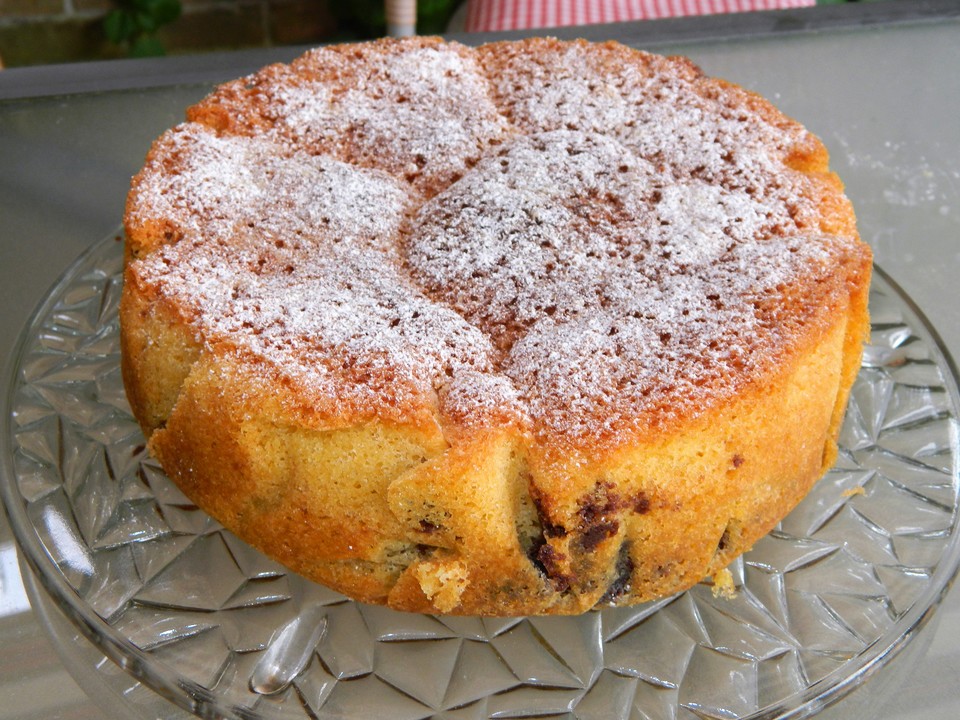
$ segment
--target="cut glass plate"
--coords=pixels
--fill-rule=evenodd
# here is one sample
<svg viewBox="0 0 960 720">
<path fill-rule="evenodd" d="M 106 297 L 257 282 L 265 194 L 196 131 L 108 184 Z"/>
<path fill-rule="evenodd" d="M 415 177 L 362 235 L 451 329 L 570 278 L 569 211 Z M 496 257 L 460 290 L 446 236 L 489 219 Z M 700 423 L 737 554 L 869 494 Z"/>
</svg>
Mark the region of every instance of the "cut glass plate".
<svg viewBox="0 0 960 720">
<path fill-rule="evenodd" d="M 126 402 L 120 374 L 117 309 L 122 281 L 122 243 L 109 237 L 82 256 L 50 292 L 21 337 L 9 383 L 0 438 L 4 465 L 0 489 L 24 557 L 55 602 L 106 655 L 152 689 L 198 715 L 249 720 L 283 718 L 625 718 L 807 718 L 854 689 L 900 651 L 929 617 L 954 578 L 960 553 L 957 531 L 960 399 L 955 369 L 932 328 L 885 272 L 876 271 L 870 303 L 874 331 L 847 411 L 838 463 L 778 527 L 731 567 L 737 590 L 732 597 L 716 596 L 709 584 L 649 605 L 592 612 L 579 617 L 519 618 L 430 617 L 363 605 L 294 575 L 238 540 L 185 498 L 150 457 Z"/>
</svg>

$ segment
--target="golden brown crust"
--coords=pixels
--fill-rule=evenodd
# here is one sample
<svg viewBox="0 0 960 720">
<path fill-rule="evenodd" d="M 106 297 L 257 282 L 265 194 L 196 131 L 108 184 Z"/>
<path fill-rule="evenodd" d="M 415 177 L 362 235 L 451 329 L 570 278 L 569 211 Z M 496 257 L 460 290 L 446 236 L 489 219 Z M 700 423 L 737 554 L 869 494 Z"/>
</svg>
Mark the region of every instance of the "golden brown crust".
<svg viewBox="0 0 960 720">
<path fill-rule="evenodd" d="M 157 139 L 128 197 L 125 287 L 121 305 L 124 380 L 132 407 L 163 467 L 195 502 L 241 537 L 296 571 L 361 600 L 411 611 L 499 615 L 582 612 L 598 605 L 630 604 L 682 590 L 721 569 L 765 534 L 800 500 L 836 457 L 836 438 L 868 328 L 869 249 L 858 240 L 853 212 L 821 142 L 758 95 L 704 75 L 688 59 L 656 57 L 617 45 L 537 39 L 469 48 L 424 38 L 325 48 L 226 85 L 187 112 L 190 121 Z M 386 145 L 385 126 L 430 112 L 431 135 L 397 124 L 397 143 Z M 506 228 L 539 249 L 527 257 L 524 244 L 483 249 L 491 236 L 505 243 Z M 541 233 L 552 221 L 569 252 Z M 660 129 L 675 105 L 679 123 L 660 138 Z M 671 233 L 700 243 L 688 250 Z"/>
</svg>

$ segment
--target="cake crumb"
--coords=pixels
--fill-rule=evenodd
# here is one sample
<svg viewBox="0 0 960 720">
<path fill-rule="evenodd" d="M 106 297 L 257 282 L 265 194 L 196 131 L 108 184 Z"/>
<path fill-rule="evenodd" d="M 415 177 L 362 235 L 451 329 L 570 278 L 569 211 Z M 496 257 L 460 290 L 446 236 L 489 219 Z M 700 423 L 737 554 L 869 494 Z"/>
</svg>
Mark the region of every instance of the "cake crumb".
<svg viewBox="0 0 960 720">
<path fill-rule="evenodd" d="M 846 498 L 865 494 L 865 489 L 861 486 L 857 486 L 855 487 L 846 489 L 840 494 Z"/>
<path fill-rule="evenodd" d="M 460 561 L 423 561 L 415 568 L 415 575 L 420 587 L 436 608 L 442 612 L 450 612 L 460 603 L 460 599 L 469 582 L 467 566 Z"/>
<path fill-rule="evenodd" d="M 713 577 L 713 582 L 712 593 L 715 598 L 721 598 L 731 600 L 735 598 L 737 594 L 736 585 L 732 574 L 729 569 L 725 568 L 716 572 Z"/>
</svg>

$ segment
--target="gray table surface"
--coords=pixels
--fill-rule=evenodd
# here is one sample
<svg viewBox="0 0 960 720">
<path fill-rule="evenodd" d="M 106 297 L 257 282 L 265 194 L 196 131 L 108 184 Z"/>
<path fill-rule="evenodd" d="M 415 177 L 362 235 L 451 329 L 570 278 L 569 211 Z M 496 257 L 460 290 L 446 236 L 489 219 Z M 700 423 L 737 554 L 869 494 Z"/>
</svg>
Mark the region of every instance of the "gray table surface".
<svg viewBox="0 0 960 720">
<path fill-rule="evenodd" d="M 598 39 L 612 38 L 662 52 L 687 54 L 709 72 L 761 92 L 822 137 L 857 209 L 861 234 L 874 248 L 876 261 L 906 290 L 940 333 L 949 352 L 960 357 L 960 17 L 944 3 L 932 3 L 947 12 L 922 12 L 913 17 L 850 22 L 818 24 L 814 14 L 772 15 L 762 20 L 606 26 L 563 32 Z M 130 176 L 137 170 L 153 137 L 182 118 L 184 108 L 207 92 L 213 82 L 236 77 L 275 59 L 289 60 L 297 51 L 286 49 L 113 65 L 97 64 L 42 71 L 7 71 L 0 75 L 0 356 L 9 363 L 11 348 L 34 307 L 79 252 L 118 229 Z M 184 718 L 184 713 L 151 693 L 107 660 L 35 589 L 29 573 L 19 569 L 10 528 L 0 515 L 0 719 Z M 828 709 L 823 716 L 901 720 L 960 717 L 960 590 L 951 592 L 918 638 L 853 696 Z"/>
</svg>

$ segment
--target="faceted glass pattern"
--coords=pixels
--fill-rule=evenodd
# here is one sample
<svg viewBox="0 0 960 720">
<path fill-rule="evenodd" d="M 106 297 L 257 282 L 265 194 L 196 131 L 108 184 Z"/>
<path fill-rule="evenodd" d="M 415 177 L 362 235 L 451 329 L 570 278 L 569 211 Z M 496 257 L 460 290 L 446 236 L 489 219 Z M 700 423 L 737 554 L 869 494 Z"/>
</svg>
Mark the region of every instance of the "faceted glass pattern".
<svg viewBox="0 0 960 720">
<path fill-rule="evenodd" d="M 804 717 L 851 690 L 910 639 L 953 578 L 958 562 L 958 396 L 956 374 L 932 330 L 888 277 L 878 270 L 871 299 L 873 337 L 850 400 L 837 464 L 780 526 L 731 567 L 737 591 L 728 597 L 704 583 L 685 593 L 643 606 L 594 612 L 579 617 L 523 618 L 432 617 L 361 605 L 294 575 L 235 538 L 183 496 L 145 451 L 143 438 L 127 406 L 120 375 L 117 310 L 122 282 L 122 243 L 111 238 L 93 247 L 51 292 L 22 339 L 3 417 L 3 495 L 23 553 L 58 604 L 107 655 L 155 690 L 203 716 L 238 718 L 593 718 L 633 720 Z"/>
</svg>

